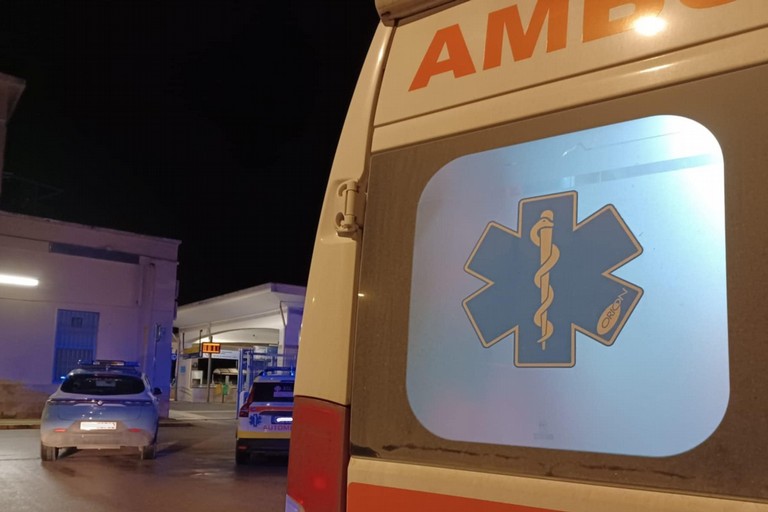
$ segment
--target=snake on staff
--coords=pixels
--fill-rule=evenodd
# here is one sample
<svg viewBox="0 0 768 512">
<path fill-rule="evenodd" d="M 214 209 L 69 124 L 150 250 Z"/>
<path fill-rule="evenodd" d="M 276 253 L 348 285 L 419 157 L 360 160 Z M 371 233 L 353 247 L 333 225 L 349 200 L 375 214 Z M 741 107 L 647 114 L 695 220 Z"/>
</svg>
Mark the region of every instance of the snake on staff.
<svg viewBox="0 0 768 512">
<path fill-rule="evenodd" d="M 530 238 L 535 245 L 540 248 L 540 266 L 534 276 L 534 283 L 540 290 L 540 306 L 534 314 L 534 322 L 541 330 L 541 338 L 537 341 L 541 346 L 542 350 L 546 350 L 546 342 L 554 333 L 553 323 L 547 319 L 547 313 L 554 299 L 554 291 L 550 283 L 550 272 L 559 259 L 560 252 L 557 246 L 552 242 L 552 235 L 554 224 L 554 213 L 550 210 L 546 210 L 541 213 L 540 218 L 534 225 L 530 232 Z"/>
</svg>

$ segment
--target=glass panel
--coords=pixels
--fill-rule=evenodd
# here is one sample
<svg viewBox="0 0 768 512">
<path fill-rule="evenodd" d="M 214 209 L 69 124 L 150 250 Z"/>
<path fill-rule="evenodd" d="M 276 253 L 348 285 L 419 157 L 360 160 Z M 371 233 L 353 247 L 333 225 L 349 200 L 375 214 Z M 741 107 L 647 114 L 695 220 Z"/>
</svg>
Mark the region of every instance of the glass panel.
<svg viewBox="0 0 768 512">
<path fill-rule="evenodd" d="M 700 123 L 678 116 L 655 116 L 464 156 L 447 164 L 431 178 L 418 203 L 414 249 L 407 364 L 407 396 L 416 417 L 432 434 L 452 440 L 633 455 L 666 456 L 689 450 L 709 437 L 723 418 L 729 398 L 723 171 L 723 156 L 716 138 Z"/>
<path fill-rule="evenodd" d="M 123 376 L 95 375 L 79 374 L 68 377 L 62 384 L 61 391 L 69 393 L 91 395 L 126 395 L 142 393 L 145 389 L 143 381 L 139 378 Z"/>
<path fill-rule="evenodd" d="M 293 392 L 294 382 L 269 382 L 257 383 L 259 382 L 253 384 L 253 398 L 250 402 L 293 402 Z"/>
</svg>

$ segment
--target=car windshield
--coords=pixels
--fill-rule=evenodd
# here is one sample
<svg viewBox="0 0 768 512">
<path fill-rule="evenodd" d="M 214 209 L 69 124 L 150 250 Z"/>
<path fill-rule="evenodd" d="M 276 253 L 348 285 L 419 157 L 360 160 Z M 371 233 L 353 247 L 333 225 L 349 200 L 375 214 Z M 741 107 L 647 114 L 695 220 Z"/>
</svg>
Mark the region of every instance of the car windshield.
<svg viewBox="0 0 768 512">
<path fill-rule="evenodd" d="M 128 375 L 79 374 L 68 376 L 61 386 L 61 391 L 69 393 L 93 395 L 124 395 L 135 394 L 143 392 L 145 388 L 144 384 L 141 378 Z"/>
</svg>

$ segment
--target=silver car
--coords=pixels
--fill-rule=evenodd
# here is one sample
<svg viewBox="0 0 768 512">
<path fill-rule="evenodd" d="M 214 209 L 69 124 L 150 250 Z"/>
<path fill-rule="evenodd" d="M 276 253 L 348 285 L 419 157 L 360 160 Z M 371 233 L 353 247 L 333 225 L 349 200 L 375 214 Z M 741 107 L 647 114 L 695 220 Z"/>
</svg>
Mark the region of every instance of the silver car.
<svg viewBox="0 0 768 512">
<path fill-rule="evenodd" d="M 128 447 L 137 448 L 141 459 L 152 459 L 156 456 L 158 422 L 158 402 L 159 388 L 152 388 L 147 377 L 139 369 L 138 364 L 122 361 L 104 361 L 98 360 L 79 364 L 77 368 L 68 373 L 57 391 L 48 398 L 43 410 L 40 429 L 41 441 L 41 460 L 46 461 L 56 460 L 63 449 L 69 448 L 84 449 L 112 449 Z"/>
</svg>

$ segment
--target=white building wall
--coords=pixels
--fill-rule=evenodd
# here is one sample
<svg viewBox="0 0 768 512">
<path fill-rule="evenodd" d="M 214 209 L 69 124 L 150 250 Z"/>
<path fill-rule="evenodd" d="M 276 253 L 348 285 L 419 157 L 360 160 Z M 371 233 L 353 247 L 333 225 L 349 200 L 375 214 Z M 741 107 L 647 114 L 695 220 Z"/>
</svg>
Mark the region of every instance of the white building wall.
<svg viewBox="0 0 768 512">
<path fill-rule="evenodd" d="M 39 286 L 31 288 L 0 285 L 0 351 L 0 380 L 17 384 L 22 388 L 48 394 L 56 387 L 53 377 L 57 311 L 62 309 L 100 313 L 95 354 L 96 358 L 138 360 L 156 386 L 162 389 L 163 414 L 167 416 L 171 373 L 171 336 L 175 310 L 178 241 L 134 234 L 0 212 L 0 273 L 25 275 L 39 280 Z M 52 244 L 62 244 L 82 249 L 85 255 L 63 254 L 52 249 Z M 103 259 L 110 251 L 133 256 L 134 261 L 128 262 Z"/>
</svg>

